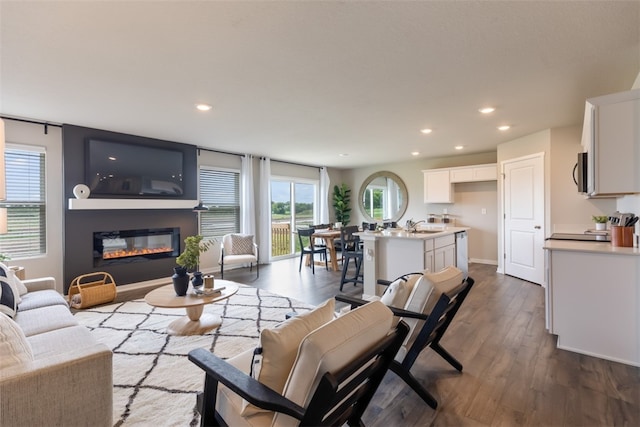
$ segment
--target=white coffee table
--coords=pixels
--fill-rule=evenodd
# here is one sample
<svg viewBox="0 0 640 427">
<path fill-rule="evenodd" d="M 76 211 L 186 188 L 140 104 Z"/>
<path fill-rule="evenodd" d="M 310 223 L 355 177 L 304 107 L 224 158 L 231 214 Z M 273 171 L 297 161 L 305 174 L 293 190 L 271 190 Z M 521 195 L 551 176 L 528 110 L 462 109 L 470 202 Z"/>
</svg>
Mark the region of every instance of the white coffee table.
<svg viewBox="0 0 640 427">
<path fill-rule="evenodd" d="M 215 288 L 224 287 L 220 294 L 208 295 L 197 295 L 192 293 L 188 293 L 184 296 L 177 296 L 172 284 L 160 287 L 153 290 L 146 294 L 144 299 L 146 303 L 155 307 L 168 308 L 185 308 L 187 315 L 177 319 L 170 323 L 167 328 L 167 333 L 171 335 L 199 335 L 211 330 L 220 326 L 222 321 L 221 316 L 207 313 L 203 313 L 204 305 L 223 300 L 230 297 L 238 291 L 238 286 L 235 282 L 224 280 L 215 280 Z"/>
</svg>

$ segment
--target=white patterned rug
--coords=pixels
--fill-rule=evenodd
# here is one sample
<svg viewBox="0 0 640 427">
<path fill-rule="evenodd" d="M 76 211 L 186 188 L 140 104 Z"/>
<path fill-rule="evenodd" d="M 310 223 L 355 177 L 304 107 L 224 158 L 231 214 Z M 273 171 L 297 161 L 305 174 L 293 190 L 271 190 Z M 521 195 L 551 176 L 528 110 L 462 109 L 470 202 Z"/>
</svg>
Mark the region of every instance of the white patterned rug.
<svg viewBox="0 0 640 427">
<path fill-rule="evenodd" d="M 93 335 L 113 350 L 114 417 L 114 426 L 194 426 L 199 424 L 199 417 L 195 409 L 196 393 L 203 390 L 204 373 L 187 359 L 188 352 L 193 349 L 203 347 L 223 358 L 229 358 L 257 345 L 260 332 L 263 328 L 272 327 L 284 320 L 286 313 L 293 311 L 304 311 L 313 307 L 307 304 L 245 285 L 239 285 L 239 292 L 227 300 L 205 306 L 204 312 L 221 315 L 223 321 L 221 327 L 204 335 L 179 337 L 166 335 L 165 328 L 170 322 L 185 314 L 184 309 L 166 309 L 149 306 L 142 299 L 108 305 L 80 311 L 74 314 L 80 323 L 90 329 Z"/>
</svg>

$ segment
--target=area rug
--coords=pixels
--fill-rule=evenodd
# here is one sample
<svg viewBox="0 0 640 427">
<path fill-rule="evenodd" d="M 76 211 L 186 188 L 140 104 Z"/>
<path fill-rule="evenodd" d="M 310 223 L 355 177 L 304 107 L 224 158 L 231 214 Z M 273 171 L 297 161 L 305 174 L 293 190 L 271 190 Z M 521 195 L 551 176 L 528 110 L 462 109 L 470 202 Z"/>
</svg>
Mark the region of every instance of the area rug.
<svg viewBox="0 0 640 427">
<path fill-rule="evenodd" d="M 275 326 L 285 319 L 285 314 L 294 311 L 302 312 L 313 308 L 307 304 L 245 285 L 239 285 L 238 293 L 224 301 L 204 306 L 204 312 L 222 316 L 222 326 L 204 335 L 192 336 L 169 336 L 165 331 L 167 325 L 178 317 L 186 315 L 184 309 L 166 309 L 149 306 L 142 299 L 102 306 L 77 312 L 75 316 L 82 325 L 86 326 L 97 339 L 110 347 L 113 352 L 114 407 L 113 418 L 115 426 L 195 426 L 199 424 L 199 416 L 195 410 L 196 393 L 203 390 L 204 373 L 187 359 L 188 352 L 196 348 L 205 348 L 222 358 L 229 358 L 257 345 L 261 329 Z"/>
</svg>

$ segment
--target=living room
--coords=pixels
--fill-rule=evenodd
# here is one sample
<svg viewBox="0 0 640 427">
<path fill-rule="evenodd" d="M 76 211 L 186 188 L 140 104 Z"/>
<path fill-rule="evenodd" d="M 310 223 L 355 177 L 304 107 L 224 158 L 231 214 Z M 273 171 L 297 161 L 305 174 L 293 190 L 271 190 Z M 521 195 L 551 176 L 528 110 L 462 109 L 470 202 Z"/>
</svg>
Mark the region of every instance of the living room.
<svg viewBox="0 0 640 427">
<path fill-rule="evenodd" d="M 0 6 L 2 29 L 2 114 L 7 145 L 36 147 L 46 152 L 46 252 L 36 257 L 13 257 L 8 264 L 24 267 L 28 278 L 54 276 L 58 292 L 63 293 L 72 278 L 95 267 L 76 262 L 90 254 L 90 233 L 104 228 L 88 229 L 87 220 L 118 228 L 117 220 L 139 227 L 157 219 L 161 227 L 180 226 L 183 237 L 198 233 L 198 215 L 190 209 L 172 209 L 81 211 L 68 209 L 75 185 L 86 183 L 84 144 L 89 135 L 74 136 L 66 131 L 89 129 L 94 137 L 135 142 L 186 145 L 198 153 L 190 166 L 192 185 L 182 199 L 199 201 L 196 172 L 201 167 L 241 169 L 242 155 L 251 154 L 254 189 L 261 187 L 260 157 L 271 158 L 271 176 L 295 178 L 319 185 L 319 169 L 326 166 L 331 185 L 345 183 L 355 196 L 367 177 L 382 170 L 397 173 L 408 189 L 409 203 L 400 223 L 446 212 L 470 230 L 469 259 L 503 273 L 502 189 L 499 181 L 455 185 L 456 204 L 423 203 L 423 170 L 498 163 L 536 153 L 545 153 L 547 183 L 545 236 L 560 226 L 590 224 L 592 215 L 607 215 L 617 210 L 640 212 L 640 199 L 634 195 L 618 199 L 586 199 L 577 192 L 570 176 L 580 144 L 585 99 L 640 88 L 640 65 L 637 2 L 574 4 L 558 1 L 551 13 L 534 4 L 520 6 L 477 2 L 401 5 L 360 3 L 373 8 L 364 15 L 351 2 L 309 2 L 308 9 L 285 2 L 243 2 L 242 6 L 220 1 L 217 8 L 197 2 L 184 9 L 176 4 L 103 4 L 3 2 Z M 172 273 L 173 259 L 167 259 L 148 276 L 121 276 L 125 286 L 166 283 Z M 200 260 L 202 272 L 219 274 L 217 245 Z M 499 106 L 493 119 L 476 111 L 487 102 Z M 562 57 L 562 76 L 545 74 Z M 459 32 L 458 36 L 438 32 L 446 21 Z M 208 102 L 214 107 L 210 112 L 195 111 L 195 103 Z M 353 206 L 352 223 L 358 224 L 366 218 Z M 512 123 L 511 131 L 499 132 L 494 127 L 504 121 Z M 414 85 L 421 80 L 405 69 L 415 66 L 426 84 Z M 499 30 L 480 36 L 494 19 Z M 516 55 L 520 45 L 529 47 L 525 60 Z M 545 52 L 545 45 L 557 43 L 561 52 Z M 470 128 L 441 137 L 446 128 Z M 420 134 L 420 128 L 432 125 L 432 135 Z M 306 34 L 299 46 L 291 34 Z M 404 55 L 421 57 L 413 66 Z M 336 220 L 328 199 L 329 222 Z M 545 109 L 552 110 L 543 120 L 536 117 Z M 424 43 L 423 55 L 417 55 L 416 44 Z M 203 62 L 206 69 L 195 78 L 195 71 Z M 255 206 L 260 206 L 260 193 L 255 191 Z M 242 32 L 244 38 L 235 44 L 230 43 Z M 515 57 L 508 58 L 495 52 L 502 50 Z M 452 148 L 456 142 L 465 146 L 461 151 Z M 377 104 L 386 104 L 384 109 L 368 109 Z M 586 36 L 579 28 L 594 28 Z M 437 62 L 424 58 L 431 51 Z M 529 36 L 510 43 L 523 32 Z M 445 126 L 444 114 L 454 117 Z M 463 47 L 470 42 L 476 53 Z M 259 224 L 258 208 L 253 219 Z"/>
</svg>

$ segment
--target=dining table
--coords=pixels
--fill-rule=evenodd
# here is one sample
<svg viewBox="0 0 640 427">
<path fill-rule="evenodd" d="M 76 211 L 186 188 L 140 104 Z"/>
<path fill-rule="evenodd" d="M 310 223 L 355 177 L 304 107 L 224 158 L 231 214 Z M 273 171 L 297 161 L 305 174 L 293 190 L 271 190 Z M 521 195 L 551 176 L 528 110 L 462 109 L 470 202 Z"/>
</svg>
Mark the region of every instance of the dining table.
<svg viewBox="0 0 640 427">
<path fill-rule="evenodd" d="M 312 238 L 323 239 L 325 243 L 328 253 L 329 258 L 329 262 L 333 271 L 338 271 L 338 265 L 336 252 L 336 248 L 334 243 L 335 239 L 340 238 L 341 233 L 340 230 L 332 229 L 326 230 L 318 230 L 313 233 Z M 311 260 L 311 256 L 307 254 L 306 264 L 310 265 Z"/>
</svg>

